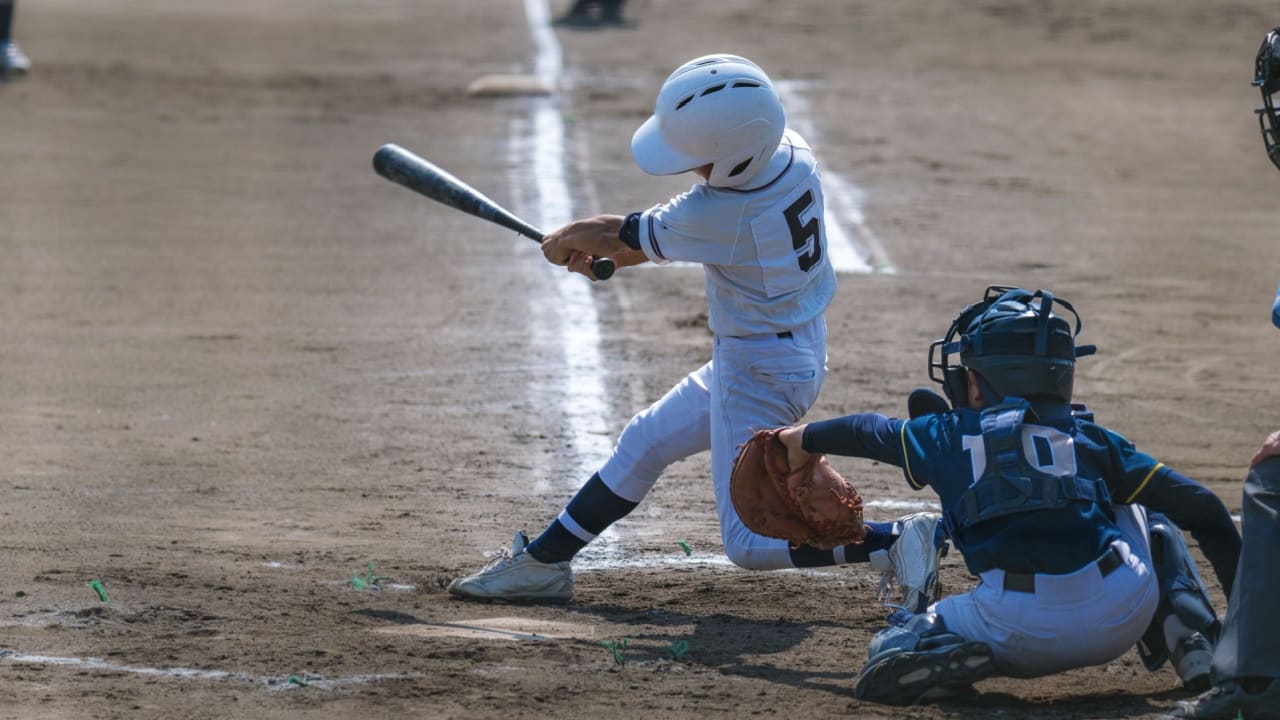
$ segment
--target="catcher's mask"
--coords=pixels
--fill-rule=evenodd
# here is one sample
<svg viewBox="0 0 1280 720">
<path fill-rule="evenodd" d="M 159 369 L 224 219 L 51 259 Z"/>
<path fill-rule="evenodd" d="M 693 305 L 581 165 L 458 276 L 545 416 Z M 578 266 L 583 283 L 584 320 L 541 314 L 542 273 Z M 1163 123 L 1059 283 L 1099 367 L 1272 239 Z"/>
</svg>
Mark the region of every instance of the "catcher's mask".
<svg viewBox="0 0 1280 720">
<path fill-rule="evenodd" d="M 1263 139 L 1270 159 L 1280 170 L 1280 119 L 1273 101 L 1273 94 L 1280 90 L 1280 26 L 1269 32 L 1264 39 L 1256 56 L 1254 85 L 1260 88 L 1262 99 L 1262 106 L 1256 110 Z"/>
<path fill-rule="evenodd" d="M 984 394 L 995 398 L 1047 396 L 1069 403 L 1072 396 L 1075 359 L 1096 352 L 1094 345 L 1076 346 L 1075 339 L 1082 327 L 1080 317 L 1071 304 L 1044 290 L 1031 291 L 1005 286 L 988 286 L 982 300 L 963 309 L 942 339 L 931 344 L 929 354 L 929 373 L 932 380 L 941 384 L 953 407 L 968 407 L 968 385 L 966 369 L 977 371 L 984 383 Z M 1052 312 L 1055 302 L 1076 317 L 1074 330 L 1068 321 Z M 959 364 L 951 364 L 952 354 L 959 354 Z"/>
</svg>

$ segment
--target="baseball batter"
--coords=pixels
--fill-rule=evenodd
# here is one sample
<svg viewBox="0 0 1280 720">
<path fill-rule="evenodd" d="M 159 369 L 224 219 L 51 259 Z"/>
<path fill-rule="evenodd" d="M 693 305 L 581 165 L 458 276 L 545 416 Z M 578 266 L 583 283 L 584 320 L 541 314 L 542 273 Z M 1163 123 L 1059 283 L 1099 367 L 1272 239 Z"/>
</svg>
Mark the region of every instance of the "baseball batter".
<svg viewBox="0 0 1280 720">
<path fill-rule="evenodd" d="M 836 277 L 827 256 L 822 183 L 813 151 L 798 134 L 787 129 L 784 109 L 771 80 L 754 62 L 722 53 L 693 59 L 673 72 L 659 91 L 654 113 L 634 134 L 631 153 L 640 168 L 653 175 L 693 172 L 704 181 L 667 202 L 629 215 L 601 215 L 571 223 L 547 235 L 542 248 L 547 261 L 591 277 L 590 260 L 611 256 L 619 268 L 644 263 L 694 262 L 704 265 L 710 331 L 714 334 L 712 359 L 627 423 L 608 461 L 583 486 L 546 530 L 531 543 L 518 531 L 510 549 L 478 573 L 454 580 L 448 591 L 464 598 L 568 599 L 574 590 L 570 560 L 589 542 L 637 506 L 669 464 L 710 448 L 714 491 L 724 549 L 730 561 L 749 570 L 829 565 L 886 558 L 909 570 L 896 573 L 912 604 L 924 605 L 936 584 L 936 515 L 916 514 L 896 523 L 870 523 L 865 543 L 821 550 L 759 535 L 744 527 L 730 502 L 728 484 L 736 449 L 758 429 L 797 422 L 815 401 L 826 374 L 827 328 L 823 314 L 836 292 Z"/>
<path fill-rule="evenodd" d="M 971 693 L 973 682 L 993 674 L 1034 677 L 1110 661 L 1144 638 L 1149 668 L 1171 656 L 1184 682 L 1208 680 L 1209 642 L 1217 633 L 1217 620 L 1177 526 L 1152 512 L 1150 526 L 1143 506 L 1163 513 L 1195 536 L 1225 589 L 1233 585 L 1240 538 L 1223 503 L 1207 489 L 1139 451 L 1123 437 L 1093 422 L 1084 405 L 1071 405 L 1075 358 L 1093 350 L 1076 347 L 1070 322 L 1053 312 L 1055 305 L 1075 311 L 1048 292 L 990 287 L 983 300 L 966 308 L 930 352 L 931 376 L 941 382 L 954 410 L 938 397 L 938 409 L 904 421 L 869 412 L 787 429 L 781 435 L 795 465 L 816 452 L 870 458 L 901 467 L 911 489 L 933 488 L 942 504 L 944 526 L 979 584 L 972 592 L 943 598 L 918 615 L 902 615 L 874 637 L 854 692 L 861 699 L 901 705 Z M 958 352 L 961 365 L 948 362 Z"/>
<path fill-rule="evenodd" d="M 1235 587 L 1231 591 L 1221 637 L 1212 660 L 1213 687 L 1195 699 L 1178 703 L 1166 718 L 1204 720 L 1257 720 L 1280 719 L 1280 626 L 1275 621 L 1276 598 L 1280 593 L 1280 429 L 1270 434 L 1252 458 L 1244 485 L 1241 509 L 1243 540 Z M 1280 26 L 1267 33 L 1256 55 L 1254 84 L 1262 93 L 1262 106 L 1257 111 L 1265 149 L 1272 162 L 1280 169 L 1280 116 L 1272 96 L 1280 90 Z M 1280 287 L 1273 303 L 1273 323 L 1280 329 Z"/>
</svg>

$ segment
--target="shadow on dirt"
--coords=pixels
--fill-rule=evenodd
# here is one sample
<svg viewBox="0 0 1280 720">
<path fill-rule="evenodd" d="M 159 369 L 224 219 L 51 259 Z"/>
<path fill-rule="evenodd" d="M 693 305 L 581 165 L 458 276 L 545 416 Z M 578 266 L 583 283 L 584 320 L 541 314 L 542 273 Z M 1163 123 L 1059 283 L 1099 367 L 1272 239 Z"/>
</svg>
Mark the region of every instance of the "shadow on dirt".
<svg viewBox="0 0 1280 720">
<path fill-rule="evenodd" d="M 725 675 L 757 679 L 803 689 L 822 691 L 849 702 L 849 707 L 865 709 L 873 705 L 852 699 L 853 684 L 864 659 L 864 647 L 857 638 L 840 638 L 840 631 L 864 631 L 861 623 L 753 619 L 727 613 L 695 614 L 656 608 L 637 608 L 611 604 L 576 605 L 503 602 L 514 607 L 558 608 L 568 615 L 588 615 L 615 627 L 615 635 L 627 637 L 626 663 L 649 664 L 677 661 L 714 670 Z M 1039 720 L 1099 720 L 1121 717 L 1156 716 L 1190 694 L 1178 688 L 1146 694 L 1117 691 L 1085 692 L 1065 698 L 1038 700 L 1013 694 L 1037 681 L 997 678 L 978 685 L 979 694 L 964 699 L 937 703 L 933 706 L 950 717 L 975 720 L 1007 713 L 1016 717 L 1035 715 Z M 766 662 L 766 656 L 788 653 L 804 643 L 828 641 L 849 646 L 848 661 L 842 666 L 826 668 L 784 667 Z M 365 608 L 352 613 L 399 625 L 437 624 L 404 612 Z M 599 641 L 576 638 L 564 642 L 598 645 Z M 895 708 L 890 714 L 910 716 L 910 708 Z M 636 632 L 617 631 L 617 626 L 635 625 Z M 1002 688 L 983 691 L 983 686 L 998 682 Z M 672 655 L 678 641 L 685 649 L 678 655 Z"/>
</svg>

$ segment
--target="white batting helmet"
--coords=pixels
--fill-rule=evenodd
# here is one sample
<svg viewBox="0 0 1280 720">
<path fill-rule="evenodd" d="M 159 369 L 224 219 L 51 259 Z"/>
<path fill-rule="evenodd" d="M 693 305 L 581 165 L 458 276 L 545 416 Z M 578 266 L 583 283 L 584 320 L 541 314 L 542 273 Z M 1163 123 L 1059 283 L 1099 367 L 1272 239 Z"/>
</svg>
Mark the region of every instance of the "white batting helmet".
<svg viewBox="0 0 1280 720">
<path fill-rule="evenodd" d="M 632 140 L 632 155 L 641 169 L 653 175 L 678 174 L 709 164 L 713 166 L 708 181 L 712 186 L 733 187 L 744 184 L 761 171 L 780 143 L 786 124 L 785 113 L 777 93 L 767 75 L 753 62 L 735 55 L 715 54 L 691 60 L 672 73 L 659 91 L 654 113 L 635 133 Z"/>
</svg>

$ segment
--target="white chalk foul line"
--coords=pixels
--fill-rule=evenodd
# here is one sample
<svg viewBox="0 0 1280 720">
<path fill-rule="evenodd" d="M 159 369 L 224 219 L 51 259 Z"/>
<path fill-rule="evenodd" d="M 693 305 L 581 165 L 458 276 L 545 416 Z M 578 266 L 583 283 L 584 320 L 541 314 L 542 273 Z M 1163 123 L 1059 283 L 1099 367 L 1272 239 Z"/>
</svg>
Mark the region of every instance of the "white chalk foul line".
<svg viewBox="0 0 1280 720">
<path fill-rule="evenodd" d="M 569 439 L 573 460 L 568 473 L 576 487 L 606 459 L 612 447 L 606 413 L 607 403 L 600 343 L 600 324 L 589 280 L 550 266 L 544 266 L 552 275 L 560 302 L 557 308 L 543 306 L 530 313 L 530 327 L 535 333 L 551 338 L 560 346 L 564 362 L 559 385 L 551 393 L 569 427 Z M 517 123 L 512 134 L 512 184 L 525 190 L 521 210 L 545 230 L 562 226 L 573 219 L 571 194 L 566 176 L 565 125 L 558 95 L 533 99 L 532 123 Z M 547 0 L 524 0 L 526 14 L 535 49 L 536 75 L 551 87 L 558 87 L 562 71 L 561 50 L 551 26 Z M 531 168 L 532 176 L 519 172 L 520 168 Z"/>
<path fill-rule="evenodd" d="M 863 210 L 866 193 L 852 181 L 828 167 L 822 167 L 824 197 L 826 201 L 826 223 L 828 238 L 828 251 L 833 268 L 838 272 L 872 272 L 894 274 L 896 270 L 882 244 L 867 222 Z M 809 119 L 809 105 L 804 93 L 810 85 L 806 82 L 781 80 L 774 83 L 787 110 L 788 125 L 815 144 L 820 136 L 816 127 Z M 852 236 L 845 228 L 846 222 L 854 228 Z"/>
<path fill-rule="evenodd" d="M 606 460 L 612 448 L 598 311 L 589 280 L 540 262 L 551 276 L 557 298 L 536 300 L 528 315 L 528 326 L 538 346 L 559 348 L 562 362 L 553 376 L 559 380 L 530 390 L 567 425 L 568 461 L 548 468 L 542 460 L 532 487 L 539 492 L 575 490 Z M 532 117 L 513 121 L 509 150 L 512 185 L 519 212 L 547 231 L 572 221 L 572 199 L 567 178 L 566 127 L 559 92 L 550 97 L 532 98 Z M 550 14 L 546 0 L 524 0 L 526 15 L 534 44 L 536 74 L 548 87 L 559 88 L 562 71 L 561 49 L 550 24 Z M 604 553 L 617 553 L 617 530 L 611 526 L 597 537 L 592 545 Z M 548 483 L 547 475 L 557 479 Z"/>
<path fill-rule="evenodd" d="M 65 657 L 23 653 L 9 649 L 0 649 L 0 660 L 19 663 L 69 667 L 183 680 L 226 681 L 282 687 L 298 687 L 304 685 L 308 687 L 330 688 L 356 684 L 365 684 L 382 680 L 419 678 L 421 674 L 369 674 L 331 678 L 309 673 L 287 676 L 265 676 L 246 673 L 178 667 L 165 668 L 119 664 L 92 657 Z M 290 678 L 297 678 L 298 682 L 293 682 Z"/>
<path fill-rule="evenodd" d="M 896 499 L 877 499 L 868 501 L 863 504 L 867 507 L 880 508 L 892 510 L 933 511 L 940 512 L 941 508 L 939 502 L 935 500 L 928 501 L 918 500 Z"/>
</svg>

